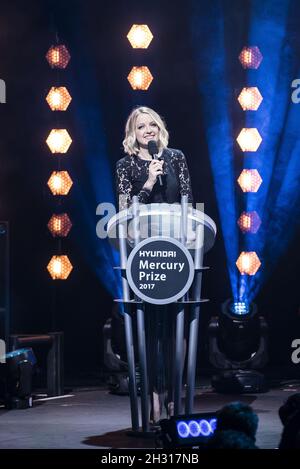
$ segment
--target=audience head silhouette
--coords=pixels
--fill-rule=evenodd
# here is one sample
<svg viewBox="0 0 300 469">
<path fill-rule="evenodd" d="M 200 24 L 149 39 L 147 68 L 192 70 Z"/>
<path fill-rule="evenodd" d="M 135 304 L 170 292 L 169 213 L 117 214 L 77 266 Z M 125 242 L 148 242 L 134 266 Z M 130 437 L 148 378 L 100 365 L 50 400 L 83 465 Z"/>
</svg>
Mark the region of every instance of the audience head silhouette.
<svg viewBox="0 0 300 469">
<path fill-rule="evenodd" d="M 218 411 L 217 430 L 220 431 L 229 430 L 233 430 L 244 433 L 255 441 L 256 433 L 258 425 L 258 418 L 251 407 L 247 404 L 240 402 L 233 402 L 226 405 Z"/>
<path fill-rule="evenodd" d="M 217 412 L 217 423 L 215 432 L 208 444 L 208 448 L 216 449 L 223 449 L 227 448 L 236 449 L 257 449 L 257 446 L 255 445 L 256 433 L 258 425 L 258 417 L 250 406 L 241 402 L 233 402 L 228 404 L 227 404 Z"/>
<path fill-rule="evenodd" d="M 279 416 L 284 427 L 279 445 L 279 449 L 300 449 L 300 393 L 297 393 L 290 396 L 285 402 L 278 410 Z"/>
</svg>

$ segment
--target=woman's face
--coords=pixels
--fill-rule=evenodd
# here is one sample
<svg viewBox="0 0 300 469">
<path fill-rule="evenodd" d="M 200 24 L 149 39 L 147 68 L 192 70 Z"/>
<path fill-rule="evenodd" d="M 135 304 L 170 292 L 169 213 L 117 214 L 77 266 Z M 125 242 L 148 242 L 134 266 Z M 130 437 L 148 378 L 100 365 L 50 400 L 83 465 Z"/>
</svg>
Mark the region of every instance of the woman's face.
<svg viewBox="0 0 300 469">
<path fill-rule="evenodd" d="M 159 137 L 159 127 L 150 115 L 146 113 L 138 114 L 135 125 L 135 132 L 137 141 L 140 147 L 147 148 L 148 142 L 151 140 L 158 141 Z"/>
</svg>

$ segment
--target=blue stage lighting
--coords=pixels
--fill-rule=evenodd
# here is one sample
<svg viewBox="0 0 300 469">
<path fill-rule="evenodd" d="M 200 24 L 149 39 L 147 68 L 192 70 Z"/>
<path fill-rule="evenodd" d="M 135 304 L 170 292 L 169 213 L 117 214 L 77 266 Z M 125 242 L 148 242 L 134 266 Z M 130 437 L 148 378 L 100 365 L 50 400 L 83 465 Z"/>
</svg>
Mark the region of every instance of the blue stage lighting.
<svg viewBox="0 0 300 469">
<path fill-rule="evenodd" d="M 21 348 L 5 354 L 5 362 L 0 369 L 0 399 L 2 399 L 7 409 L 23 409 L 32 407 L 32 398 L 31 394 L 32 390 L 32 378 L 33 368 L 37 361 L 32 348 Z"/>
<path fill-rule="evenodd" d="M 216 428 L 217 419 L 215 413 L 202 413 L 198 414 L 195 414 L 183 416 L 173 417 L 169 419 L 162 420 L 160 423 L 162 432 L 161 437 L 162 442 L 165 447 L 199 446 L 205 445 L 207 441 L 213 434 Z"/>
<path fill-rule="evenodd" d="M 6 362 L 9 363 L 17 363 L 21 360 L 25 360 L 29 361 L 32 365 L 35 365 L 37 361 L 32 349 L 30 348 L 21 348 L 23 349 L 18 349 L 10 352 L 5 355 Z"/>
<path fill-rule="evenodd" d="M 238 321 L 247 321 L 257 313 L 257 307 L 255 303 L 251 303 L 241 298 L 237 302 L 233 299 L 227 299 L 222 305 L 222 313 L 231 319 L 235 319 Z"/>
<path fill-rule="evenodd" d="M 193 43 L 196 71 L 203 114 L 203 121 L 210 158 L 216 193 L 231 285 L 233 302 L 246 301 L 251 304 L 274 267 L 278 259 L 283 253 L 298 227 L 300 209 L 299 160 L 298 156 L 299 110 L 291 101 L 291 84 L 295 76 L 296 56 L 293 52 L 293 46 L 287 47 L 287 22 L 290 12 L 290 3 L 285 0 L 265 0 L 263 10 L 260 2 L 251 2 L 249 9 L 249 28 L 247 36 L 248 44 L 257 45 L 265 58 L 258 68 L 246 68 L 245 79 L 239 86 L 250 87 L 257 86 L 264 98 L 258 112 L 246 112 L 243 124 L 247 128 L 257 128 L 264 143 L 257 152 L 247 153 L 244 162 L 244 171 L 255 167 L 262 181 L 259 190 L 253 194 L 251 185 L 245 188 L 246 197 L 231 180 L 237 176 L 237 165 L 236 150 L 233 146 L 233 137 L 239 129 L 235 129 L 231 112 L 232 104 L 232 85 L 236 83 L 228 63 L 232 63 L 231 48 L 226 49 L 225 44 L 231 44 L 239 40 L 237 29 L 227 27 L 227 19 L 236 7 L 233 1 L 225 15 L 220 2 L 202 2 L 192 0 L 191 34 Z M 233 222 L 241 196 L 244 197 L 244 209 L 246 213 L 259 213 L 261 226 L 253 231 L 247 227 L 243 230 L 243 249 L 247 252 L 256 252 L 263 265 L 255 275 L 241 275 L 234 267 L 234 258 L 240 247 L 240 236 Z M 264 14 L 264 8 L 268 8 L 268 16 Z M 236 71 L 240 68 L 236 59 Z M 249 50 L 245 57 L 250 60 Z M 201 46 L 205 41 L 206 47 Z"/>
<path fill-rule="evenodd" d="M 211 419 L 206 419 L 185 421 L 181 420 L 177 422 L 177 433 L 180 438 L 187 438 L 191 437 L 195 438 L 200 436 L 207 437 L 211 436 L 215 430 L 216 424 L 216 418 L 209 418 Z"/>
<path fill-rule="evenodd" d="M 237 315 L 240 316 L 246 315 L 249 314 L 250 310 L 249 305 L 247 302 L 234 302 L 230 305 L 230 309 L 232 313 Z"/>
</svg>

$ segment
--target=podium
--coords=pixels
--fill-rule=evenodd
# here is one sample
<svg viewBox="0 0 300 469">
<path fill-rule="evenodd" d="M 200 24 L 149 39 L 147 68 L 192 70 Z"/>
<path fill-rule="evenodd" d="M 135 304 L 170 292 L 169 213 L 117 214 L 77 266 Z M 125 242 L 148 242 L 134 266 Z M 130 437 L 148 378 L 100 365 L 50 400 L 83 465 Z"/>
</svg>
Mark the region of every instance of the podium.
<svg viewBox="0 0 300 469">
<path fill-rule="evenodd" d="M 187 196 L 182 196 L 180 204 L 139 204 L 137 196 L 134 196 L 131 206 L 113 216 L 108 222 L 107 231 L 110 242 L 120 253 L 120 266 L 116 268 L 121 270 L 123 297 L 115 300 L 124 304 L 125 333 L 129 378 L 129 388 L 132 428 L 133 432 L 139 432 L 139 412 L 136 376 L 136 361 L 134 345 L 133 316 L 136 315 L 136 319 L 140 381 L 142 431 L 144 435 L 150 431 L 149 412 L 149 383 L 144 310 L 145 312 L 145 303 L 156 305 L 174 304 L 174 319 L 176 328 L 173 383 L 174 389 L 174 416 L 182 414 L 182 387 L 184 364 L 184 327 L 185 315 L 189 309 L 188 325 L 189 333 L 187 351 L 187 383 L 185 405 L 185 413 L 189 414 L 193 413 L 193 403 L 194 399 L 200 305 L 208 300 L 201 298 L 202 273 L 208 268 L 203 266 L 203 255 L 213 246 L 216 234 L 216 226 L 213 220 L 201 210 L 197 210 L 188 204 Z"/>
</svg>

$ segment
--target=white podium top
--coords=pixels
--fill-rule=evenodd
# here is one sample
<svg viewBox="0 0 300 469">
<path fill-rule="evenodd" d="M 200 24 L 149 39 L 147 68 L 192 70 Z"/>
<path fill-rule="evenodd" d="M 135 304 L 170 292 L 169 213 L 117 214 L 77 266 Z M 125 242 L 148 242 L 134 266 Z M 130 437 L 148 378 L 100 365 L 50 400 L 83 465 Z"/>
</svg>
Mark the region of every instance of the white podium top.
<svg viewBox="0 0 300 469">
<path fill-rule="evenodd" d="M 181 204 L 155 203 L 157 204 L 139 204 L 139 237 L 141 241 L 147 238 L 155 236 L 161 236 L 173 238 L 181 240 Z M 204 227 L 204 252 L 207 252 L 213 246 L 217 230 L 214 221 L 207 215 L 201 211 L 188 206 L 186 246 L 189 249 L 194 249 L 196 234 L 196 230 L 199 225 Z M 112 217 L 108 222 L 107 231 L 109 239 L 113 246 L 118 250 L 119 247 L 117 226 L 121 224 L 126 227 L 126 233 L 127 241 L 130 247 L 134 247 L 133 226 L 133 218 L 132 207 L 121 211 Z"/>
</svg>

